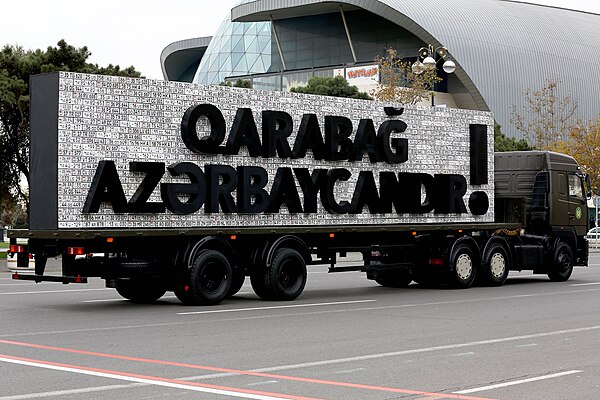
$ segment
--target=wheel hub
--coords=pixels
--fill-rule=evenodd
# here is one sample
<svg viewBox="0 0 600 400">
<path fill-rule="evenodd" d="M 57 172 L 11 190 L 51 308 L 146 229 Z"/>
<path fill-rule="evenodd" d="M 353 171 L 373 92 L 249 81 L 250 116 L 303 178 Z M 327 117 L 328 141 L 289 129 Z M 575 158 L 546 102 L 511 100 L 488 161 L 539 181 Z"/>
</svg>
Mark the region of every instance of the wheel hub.
<svg viewBox="0 0 600 400">
<path fill-rule="evenodd" d="M 462 254 L 457 258 L 456 265 L 456 271 L 457 275 L 460 279 L 465 281 L 469 279 L 472 274 L 473 268 L 473 264 L 470 256 L 466 254 Z"/>
<path fill-rule="evenodd" d="M 496 253 L 491 257 L 490 264 L 490 272 L 494 278 L 501 278 L 504 274 L 506 270 L 506 261 L 504 256 L 500 253 Z"/>
</svg>

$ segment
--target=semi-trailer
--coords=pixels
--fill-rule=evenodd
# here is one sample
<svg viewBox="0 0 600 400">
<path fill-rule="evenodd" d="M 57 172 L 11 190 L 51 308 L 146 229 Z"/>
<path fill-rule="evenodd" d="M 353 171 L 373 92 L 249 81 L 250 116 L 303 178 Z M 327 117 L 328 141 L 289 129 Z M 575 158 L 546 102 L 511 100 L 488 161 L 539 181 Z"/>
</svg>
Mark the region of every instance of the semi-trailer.
<svg viewBox="0 0 600 400">
<path fill-rule="evenodd" d="M 266 300 L 293 300 L 301 294 L 307 281 L 307 265 L 329 264 L 329 272 L 362 271 L 382 286 L 403 287 L 414 281 L 424 285 L 447 285 L 465 289 L 476 283 L 495 286 L 503 285 L 510 270 L 530 270 L 556 281 L 568 281 L 574 266 L 587 266 L 587 247 L 589 179 L 572 157 L 557 153 L 536 151 L 493 153 L 493 116 L 487 112 L 439 107 L 405 106 L 374 101 L 63 72 L 32 76 L 30 84 L 31 145 L 30 150 L 30 229 L 10 231 L 11 252 L 35 254 L 35 274 L 14 274 L 13 279 L 81 283 L 98 276 L 125 298 L 138 302 L 153 302 L 171 290 L 185 304 L 217 304 L 238 292 L 248 276 L 257 296 Z M 45 275 L 46 260 L 60 255 L 62 275 Z M 359 265 L 338 264 L 338 259 L 351 252 L 363 255 Z"/>
</svg>

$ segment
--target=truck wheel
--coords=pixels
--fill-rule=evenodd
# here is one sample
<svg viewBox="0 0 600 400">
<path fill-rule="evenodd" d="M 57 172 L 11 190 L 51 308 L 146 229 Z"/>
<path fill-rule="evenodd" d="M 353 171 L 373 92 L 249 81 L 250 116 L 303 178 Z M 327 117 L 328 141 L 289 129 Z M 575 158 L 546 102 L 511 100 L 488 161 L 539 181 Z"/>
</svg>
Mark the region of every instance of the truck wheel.
<svg viewBox="0 0 600 400">
<path fill-rule="evenodd" d="M 462 289 L 470 287 L 474 282 L 476 275 L 476 265 L 474 253 L 469 245 L 459 244 L 454 250 L 451 259 L 451 268 L 449 278 L 449 282 L 451 286 Z"/>
<path fill-rule="evenodd" d="M 379 285 L 386 287 L 402 288 L 407 286 L 413 281 L 412 276 L 410 272 L 406 270 L 386 270 L 384 271 L 378 271 L 375 280 Z"/>
<path fill-rule="evenodd" d="M 554 260 L 552 265 L 549 270 L 548 275 L 551 281 L 558 282 L 562 282 L 567 281 L 570 277 L 573 271 L 573 255 L 571 249 L 569 245 L 561 241 L 558 245 L 555 251 Z"/>
<path fill-rule="evenodd" d="M 190 270 L 185 273 L 184 277 L 177 282 L 174 292 L 178 299 L 185 305 L 214 305 L 218 304 L 227 297 L 232 283 L 232 269 L 228 260 L 221 252 L 214 250 L 203 250 L 195 260 Z"/>
<path fill-rule="evenodd" d="M 150 280 L 130 280 L 126 281 L 119 281 L 116 287 L 116 291 L 124 298 L 136 303 L 141 303 L 145 304 L 152 303 L 161 298 L 165 294 L 166 290 L 160 281 Z"/>
<path fill-rule="evenodd" d="M 502 286 L 508 277 L 510 267 L 508 254 L 505 248 L 499 243 L 490 243 L 484 252 L 483 257 L 483 262 L 481 270 L 482 275 L 481 277 L 483 283 L 489 286 Z"/>
<path fill-rule="evenodd" d="M 263 300 L 273 300 L 269 296 L 264 278 L 264 271 L 262 271 L 261 266 L 255 266 L 255 269 L 261 271 L 255 271 L 250 275 L 251 285 L 253 290 L 257 296 Z"/>
<path fill-rule="evenodd" d="M 293 300 L 301 294 L 305 286 L 307 277 L 306 264 L 304 259 L 299 252 L 293 249 L 283 248 L 276 251 L 270 268 L 255 271 L 251 277 L 252 286 L 256 294 L 264 300 L 279 300 L 286 301 Z"/>
<path fill-rule="evenodd" d="M 234 269 L 232 276 L 232 280 L 231 285 L 229 291 L 227 295 L 227 298 L 231 297 L 238 293 L 245 281 L 245 278 L 244 269 L 239 267 Z"/>
</svg>

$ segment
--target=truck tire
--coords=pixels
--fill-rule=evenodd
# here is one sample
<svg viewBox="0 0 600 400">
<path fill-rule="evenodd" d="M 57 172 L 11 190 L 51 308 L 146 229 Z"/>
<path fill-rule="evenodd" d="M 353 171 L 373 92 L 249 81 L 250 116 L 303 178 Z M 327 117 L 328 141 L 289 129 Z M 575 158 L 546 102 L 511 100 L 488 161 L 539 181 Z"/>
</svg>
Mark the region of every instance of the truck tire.
<svg viewBox="0 0 600 400">
<path fill-rule="evenodd" d="M 383 270 L 377 272 L 375 280 L 378 284 L 384 287 L 402 288 L 407 286 L 413 281 L 410 271 L 406 270 Z"/>
<path fill-rule="evenodd" d="M 245 276 L 244 269 L 239 267 L 233 270 L 232 279 L 231 285 L 228 293 L 227 294 L 227 298 L 231 297 L 238 293 L 245 281 Z"/>
<path fill-rule="evenodd" d="M 251 284 L 256 294 L 263 300 L 271 300 L 288 301 L 296 299 L 302 292 L 305 286 L 307 278 L 306 264 L 304 259 L 298 251 L 288 248 L 277 249 L 270 267 L 257 267 L 251 276 Z"/>
<path fill-rule="evenodd" d="M 497 243 L 490 243 L 486 248 L 483 255 L 483 261 L 481 269 L 481 281 L 484 285 L 491 286 L 500 286 L 504 284 L 508 276 L 510 268 L 510 260 L 505 247 L 501 244 L 496 242 Z"/>
<path fill-rule="evenodd" d="M 554 252 L 554 259 L 549 271 L 548 275 L 551 281 L 558 282 L 562 282 L 567 281 L 570 277 L 573 271 L 573 255 L 572 251 L 570 247 L 567 243 L 560 242 Z"/>
<path fill-rule="evenodd" d="M 174 292 L 178 299 L 185 305 L 216 305 L 223 301 L 227 296 L 231 287 L 232 279 L 232 268 L 227 258 L 221 252 L 214 250 L 204 250 L 199 253 L 192 266 L 177 283 Z"/>
<path fill-rule="evenodd" d="M 117 283 L 116 290 L 122 297 L 136 303 L 140 303 L 145 304 L 152 303 L 161 298 L 166 293 L 166 289 L 160 281 L 156 280 L 144 280 L 139 279 L 133 280 L 121 281 Z"/>
<path fill-rule="evenodd" d="M 477 268 L 476 263 L 476 258 L 471 247 L 465 244 L 458 244 L 453 250 L 450 260 L 449 283 L 452 287 L 459 289 L 465 289 L 470 287 L 475 281 Z"/>
</svg>

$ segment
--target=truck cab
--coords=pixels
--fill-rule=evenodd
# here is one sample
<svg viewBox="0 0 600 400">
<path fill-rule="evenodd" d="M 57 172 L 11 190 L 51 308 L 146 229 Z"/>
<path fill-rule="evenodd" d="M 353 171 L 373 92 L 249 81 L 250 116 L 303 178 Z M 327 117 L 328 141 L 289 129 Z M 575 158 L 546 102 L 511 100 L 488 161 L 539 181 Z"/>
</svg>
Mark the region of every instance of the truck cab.
<svg viewBox="0 0 600 400">
<path fill-rule="evenodd" d="M 582 172 L 577 162 L 568 155 L 544 151 L 495 153 L 495 209 L 497 222 L 521 223 L 527 234 L 538 236 L 544 236 L 567 243 L 572 249 L 575 265 L 587 265 L 588 251 L 585 236 L 589 228 L 589 218 L 587 204 L 589 196 L 589 177 Z"/>
</svg>

